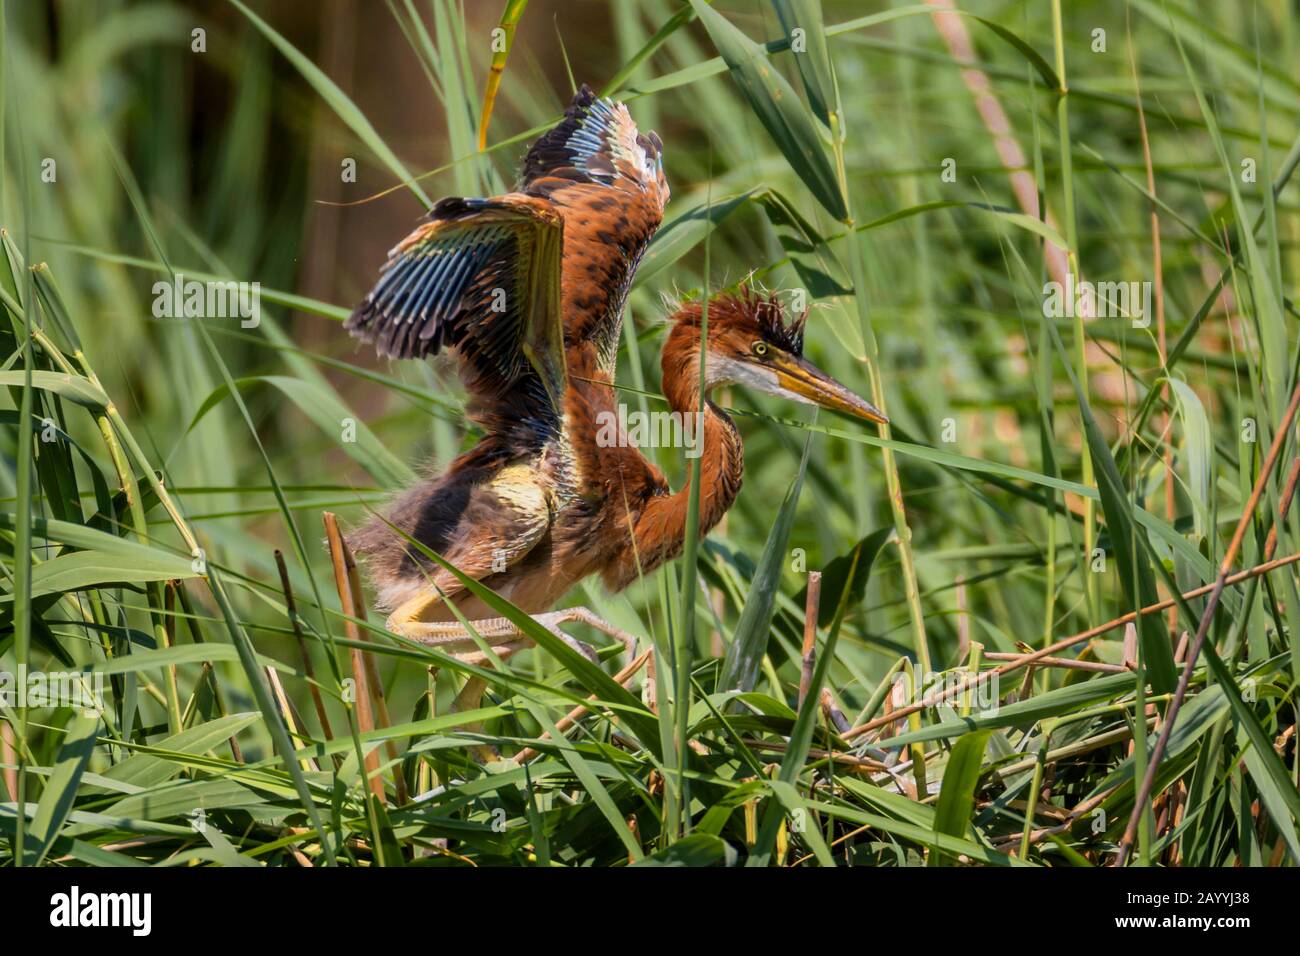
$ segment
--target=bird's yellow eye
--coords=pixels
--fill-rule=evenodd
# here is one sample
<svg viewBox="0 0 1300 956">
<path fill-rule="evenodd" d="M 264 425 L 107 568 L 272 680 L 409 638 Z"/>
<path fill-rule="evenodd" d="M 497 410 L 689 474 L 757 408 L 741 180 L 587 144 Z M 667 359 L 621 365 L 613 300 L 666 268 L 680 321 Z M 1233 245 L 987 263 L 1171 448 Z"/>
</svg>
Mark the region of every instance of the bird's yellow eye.
<svg viewBox="0 0 1300 956">
<path fill-rule="evenodd" d="M 761 357 L 766 355 L 768 351 L 768 344 L 761 340 L 759 340 L 752 343 L 751 349 L 755 355 Z"/>
</svg>

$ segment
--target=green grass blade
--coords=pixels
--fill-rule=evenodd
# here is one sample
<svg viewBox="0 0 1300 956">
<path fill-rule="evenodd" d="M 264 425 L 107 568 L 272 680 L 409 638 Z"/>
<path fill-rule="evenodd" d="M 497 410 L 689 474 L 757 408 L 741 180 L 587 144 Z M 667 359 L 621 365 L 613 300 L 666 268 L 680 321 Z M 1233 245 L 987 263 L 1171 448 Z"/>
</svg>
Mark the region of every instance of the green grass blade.
<svg viewBox="0 0 1300 956">
<path fill-rule="evenodd" d="M 776 515 L 750 586 L 748 597 L 726 653 L 716 688 L 720 692 L 732 690 L 750 691 L 754 687 L 762 660 L 766 653 L 776 604 L 776 593 L 788 554 L 788 543 L 807 466 L 811 440 L 810 434 L 806 438 L 798 470 Z"/>
<path fill-rule="evenodd" d="M 847 215 L 847 208 L 834 170 L 827 156 L 816 127 L 791 86 L 769 63 L 764 47 L 749 39 L 725 18 L 701 0 L 692 0 L 692 5 L 757 117 L 796 173 L 817 199 L 834 218 L 843 221 Z"/>
<path fill-rule="evenodd" d="M 338 116 L 388 169 L 419 198 L 427 209 L 432 203 L 419 184 L 378 134 L 367 118 L 335 82 L 260 17 L 239 0 L 229 0 L 299 71 L 307 82 Z"/>
<path fill-rule="evenodd" d="M 966 734 L 959 738 L 952 748 L 944 773 L 934 823 L 936 834 L 945 834 L 956 837 L 965 837 L 968 833 L 984 756 L 991 730 L 985 730 Z M 953 855 L 933 849 L 926 863 L 930 866 L 949 866 L 955 862 Z"/>
<path fill-rule="evenodd" d="M 96 729 L 99 723 L 99 714 L 76 713 L 68 722 L 53 770 L 47 781 L 31 825 L 30 838 L 38 842 L 35 858 L 30 861 L 31 865 L 40 865 L 57 838 L 74 805 L 78 787 L 96 745 Z"/>
</svg>

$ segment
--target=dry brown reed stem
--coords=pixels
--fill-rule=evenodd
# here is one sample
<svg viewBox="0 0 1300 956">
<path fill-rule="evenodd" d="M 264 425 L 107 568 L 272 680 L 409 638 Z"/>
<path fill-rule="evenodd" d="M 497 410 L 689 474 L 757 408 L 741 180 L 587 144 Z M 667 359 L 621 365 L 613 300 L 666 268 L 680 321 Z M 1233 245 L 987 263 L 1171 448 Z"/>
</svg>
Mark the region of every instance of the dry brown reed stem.
<svg viewBox="0 0 1300 956">
<path fill-rule="evenodd" d="M 802 651 L 802 664 L 798 697 L 798 708 L 802 709 L 812 683 L 816 657 L 816 636 L 820 602 L 821 580 L 821 571 L 810 571 L 808 579 L 806 596 L 804 629 Z"/>
<path fill-rule="evenodd" d="M 344 615 L 345 633 L 352 642 L 361 642 L 359 630 L 354 620 L 352 593 L 343 552 L 343 543 L 334 514 L 325 511 L 323 517 L 333 568 L 336 587 Z M 373 730 L 375 726 L 364 656 L 360 648 L 353 646 L 348 649 L 355 688 L 355 706 L 358 729 L 363 734 Z M 379 773 L 379 755 L 377 749 L 371 748 L 365 756 L 365 771 L 371 793 L 382 803 L 386 800 L 385 788 Z"/>
<path fill-rule="evenodd" d="M 1300 455 L 1293 460 L 1279 505 L 1279 514 L 1284 521 L 1289 511 L 1300 475 Z M 1276 549 L 1278 532 L 1278 522 L 1271 527 L 1267 536 L 1263 556 L 1266 561 L 1271 559 Z"/>
<path fill-rule="evenodd" d="M 1034 844 L 1049 836 L 1064 833 L 1072 829 L 1080 819 L 1090 813 L 1119 787 L 1112 787 L 1085 800 L 1070 811 L 1067 820 L 1055 826 L 1036 829 L 1030 832 L 1029 843 Z M 1018 834 L 1016 837 L 994 846 L 1000 852 L 1007 852 L 1018 849 L 1022 838 Z"/>
<path fill-rule="evenodd" d="M 1020 686 L 1015 698 L 1018 702 L 1026 699 L 1032 695 L 1033 687 L 1033 680 L 1037 668 L 1045 658 L 1040 658 L 1027 667 Z"/>
<path fill-rule="evenodd" d="M 4 763 L 3 780 L 7 791 L 6 795 L 9 801 L 17 800 L 18 786 L 16 766 L 17 761 L 12 729 L 7 720 L 0 719 L 0 763 Z"/>
<path fill-rule="evenodd" d="M 1162 612 L 1176 603 L 1174 599 L 1165 599 L 1069 637 L 1036 651 L 1018 656 L 1014 659 L 916 703 L 894 710 L 887 714 L 849 730 L 843 735 L 847 740 L 874 730 L 974 688 L 984 681 L 1010 673 L 1057 653 L 1075 644 L 1088 640 L 1133 621 L 1140 615 L 1147 615 Z M 1300 552 L 1258 565 L 1229 576 L 1224 583 L 1233 585 L 1300 561 Z M 1182 599 L 1187 600 L 1211 592 L 1217 585 L 1208 583 L 1183 593 Z"/>
<path fill-rule="evenodd" d="M 1274 743 L 1274 748 L 1279 756 L 1284 756 L 1285 749 L 1289 740 L 1295 736 L 1296 730 L 1296 725 L 1292 724 L 1283 731 L 1276 739 Z"/>
<path fill-rule="evenodd" d="M 1040 666 L 1055 667 L 1105 673 L 1122 673 L 1129 670 L 1124 666 L 1092 661 L 1084 661 L 1066 658 L 1050 657 L 1039 658 L 1036 664 Z M 986 652 L 984 656 L 987 660 L 998 661 L 1010 661 L 1019 659 L 1020 655 L 1007 652 Z"/>
<path fill-rule="evenodd" d="M 969 32 L 951 0 L 927 0 L 937 30 L 954 60 L 964 65 L 959 73 L 972 96 L 981 119 L 992 138 L 995 149 L 1008 175 L 1017 203 L 1026 214 L 1036 219 L 1041 218 L 1055 230 L 1057 224 L 1049 211 L 1040 215 L 1038 186 L 1025 153 L 1012 133 L 1012 126 L 985 73 L 975 66 L 976 58 Z M 1069 270 L 1066 251 L 1049 241 L 1043 247 L 1049 273 L 1054 281 L 1065 284 Z"/>
<path fill-rule="evenodd" d="M 333 740 L 332 732 L 323 700 L 316 682 L 314 669 L 302 629 L 285 560 L 281 551 L 276 548 L 274 555 L 286 603 L 288 615 L 297 643 L 314 706 L 325 740 Z"/>
<path fill-rule="evenodd" d="M 808 750 L 808 757 L 817 760 L 829 759 L 840 765 L 853 770 L 870 773 L 888 773 L 895 774 L 899 772 L 899 768 L 889 768 L 880 761 L 841 751 L 828 750 L 811 746 Z M 784 754 L 788 749 L 788 744 L 783 741 L 771 741 L 754 738 L 743 738 L 742 741 L 748 748 Z"/>
<path fill-rule="evenodd" d="M 365 601 L 358 568 L 345 539 L 339 538 L 347 576 L 353 616 L 364 624 L 367 617 Z M 393 725 L 388 710 L 382 681 L 375 656 L 365 652 L 363 658 L 376 712 L 376 720 L 379 727 L 385 729 Z M 386 751 L 393 764 L 393 774 L 396 798 L 399 805 L 406 804 L 409 795 L 402 767 L 399 761 L 396 742 L 390 739 L 385 744 Z M 358 629 L 363 641 L 369 640 L 366 629 Z"/>
<path fill-rule="evenodd" d="M 1160 762 L 1167 747 L 1169 737 L 1187 692 L 1192 675 L 1215 614 L 1230 571 L 1282 448 L 1289 436 L 1300 400 L 1300 381 L 1298 381 L 1288 404 L 1224 557 L 1201 618 L 1196 635 L 1192 642 L 1174 697 L 1166 713 L 1164 723 L 1153 751 L 1113 865 L 1123 867 L 1135 841 L 1137 830 L 1154 785 Z"/>
<path fill-rule="evenodd" d="M 653 649 L 650 647 L 615 675 L 614 680 L 626 688 L 630 685 L 634 676 L 647 662 L 653 655 Z M 578 705 L 556 723 L 556 731 L 562 734 L 590 711 L 587 705 Z M 538 755 L 539 751 L 533 748 L 526 748 L 515 755 L 514 760 L 517 764 L 522 764 Z M 544 741 L 551 737 L 549 730 L 538 739 Z M 597 698 L 593 696 L 588 699 L 593 701 Z"/>
</svg>

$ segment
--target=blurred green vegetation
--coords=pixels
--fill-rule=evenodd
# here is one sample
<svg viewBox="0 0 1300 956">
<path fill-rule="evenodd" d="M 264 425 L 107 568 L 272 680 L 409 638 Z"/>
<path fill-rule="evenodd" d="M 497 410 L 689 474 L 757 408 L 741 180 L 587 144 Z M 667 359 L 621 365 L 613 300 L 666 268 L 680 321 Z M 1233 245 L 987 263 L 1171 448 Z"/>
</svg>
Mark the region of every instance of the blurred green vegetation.
<svg viewBox="0 0 1300 956">
<path fill-rule="evenodd" d="M 821 686 L 853 725 L 913 699 L 885 692 L 896 673 L 985 671 L 1168 595 L 1211 583 L 1240 521 L 1246 528 L 1232 571 L 1300 552 L 1300 528 L 1283 506 L 1296 443 L 1288 427 L 1258 509 L 1242 515 L 1295 383 L 1300 214 L 1290 178 L 1300 154 L 1299 16 L 1292 2 L 959 2 L 963 17 L 937 18 L 934 6 L 840 1 L 529 2 L 517 25 L 482 153 L 478 125 L 502 4 L 435 0 L 183 3 L 4 0 L 3 73 L 3 426 L 0 430 L 0 670 L 82 668 L 107 674 L 109 711 L 98 725 L 71 708 L 1 707 L 0 858 L 295 865 L 294 853 L 340 862 L 613 865 L 655 856 L 669 862 L 1101 864 L 1113 857 L 1161 722 L 1132 740 L 1145 705 L 1167 713 L 1179 637 L 1196 633 L 1204 598 L 1142 622 L 1136 648 L 1117 627 L 1058 652 L 1093 669 L 1041 666 L 1007 672 L 997 689 L 1000 711 L 972 721 L 956 699 L 864 734 L 848 734 L 818 707 Z M 662 137 L 673 200 L 629 301 L 618 374 L 629 404 L 658 408 L 660 330 L 670 302 L 749 279 L 809 300 L 808 357 L 891 414 L 893 438 L 733 388 L 748 467 L 738 504 L 698 552 L 700 591 L 681 596 L 681 563 L 613 597 L 591 583 L 571 595 L 661 649 L 689 634 L 690 685 L 644 709 L 641 688 L 528 766 L 479 766 L 447 709 L 465 670 L 427 650 L 397 644 L 368 616 L 404 780 L 426 799 L 401 805 L 385 749 L 386 806 L 366 797 L 359 761 L 385 734 L 356 734 L 345 629 L 321 526 L 322 510 L 355 524 L 412 475 L 472 444 L 448 364 L 380 363 L 339 327 L 430 199 L 506 191 L 528 142 L 559 117 L 576 81 L 615 95 Z M 1294 865 L 1300 857 L 1295 730 L 1296 571 L 1288 565 L 1227 588 L 1190 691 L 1170 739 L 1135 860 L 1169 865 Z M 612 702 L 610 685 L 533 650 L 495 678 L 485 737 L 510 755 L 590 693 Z M 1056 264 L 1094 282 L 1152 283 L 1160 317 L 1044 317 L 1044 287 Z M 156 318 L 154 284 L 177 275 L 261 283 L 260 321 Z M 826 570 L 814 694 L 798 707 L 806 570 Z M 274 560 L 282 551 L 334 739 L 325 743 Z M 713 688 L 731 644 L 761 657 L 757 682 L 741 700 Z M 253 650 L 276 664 L 294 715 L 290 728 Z M 775 619 L 741 624 L 747 599 L 775 593 Z M 646 450 L 679 487 L 685 464 L 676 452 Z M 186 822 L 200 806 L 213 826 L 200 834 Z"/>
</svg>

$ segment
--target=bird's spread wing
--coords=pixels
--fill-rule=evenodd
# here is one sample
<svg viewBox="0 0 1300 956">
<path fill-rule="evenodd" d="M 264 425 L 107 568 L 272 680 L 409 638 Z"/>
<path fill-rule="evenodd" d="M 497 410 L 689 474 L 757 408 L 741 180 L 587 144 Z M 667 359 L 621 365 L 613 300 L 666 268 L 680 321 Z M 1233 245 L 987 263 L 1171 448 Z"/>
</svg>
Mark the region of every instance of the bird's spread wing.
<svg viewBox="0 0 1300 956">
<path fill-rule="evenodd" d="M 600 366 L 612 375 L 624 302 L 639 260 L 661 222 L 669 191 L 663 172 L 662 143 L 655 133 L 640 134 L 625 105 L 597 97 L 586 85 L 579 90 L 560 123 L 533 144 L 525 158 L 519 191 L 549 200 L 565 219 L 562 280 L 565 336 L 567 343 L 589 342 L 596 346 Z"/>
<path fill-rule="evenodd" d="M 533 145 L 526 157 L 518 191 L 492 199 L 445 198 L 435 205 L 423 224 L 391 251 L 377 284 L 345 323 L 346 329 L 392 358 L 425 357 L 453 347 L 460 358 L 463 379 L 485 420 L 538 422 L 547 433 L 562 420 L 561 400 L 566 384 L 565 343 L 592 342 L 601 368 L 612 374 L 624 301 L 640 256 L 660 223 L 668 194 L 657 135 L 639 133 L 624 105 L 599 99 L 584 85 L 560 122 Z"/>
<path fill-rule="evenodd" d="M 482 404 L 495 404 L 504 396 L 532 395 L 533 403 L 551 406 L 528 410 L 553 419 L 566 383 L 560 310 L 560 267 L 563 221 L 551 203 L 543 198 L 514 193 L 492 199 L 446 198 L 437 203 L 420 226 L 391 251 L 378 282 L 344 325 L 352 334 L 374 345 L 379 354 L 394 358 L 424 357 L 452 347 L 459 355 L 466 387 Z"/>
</svg>

